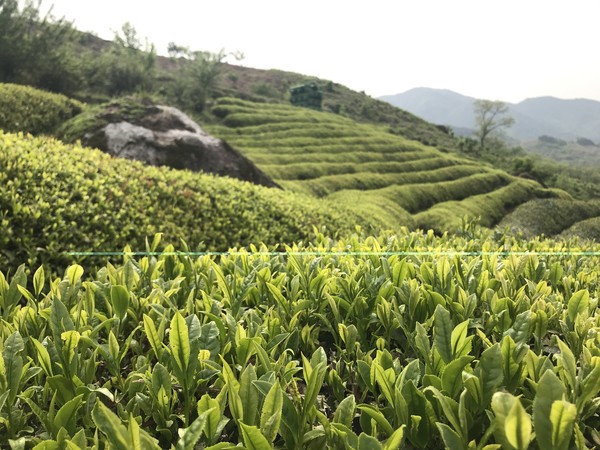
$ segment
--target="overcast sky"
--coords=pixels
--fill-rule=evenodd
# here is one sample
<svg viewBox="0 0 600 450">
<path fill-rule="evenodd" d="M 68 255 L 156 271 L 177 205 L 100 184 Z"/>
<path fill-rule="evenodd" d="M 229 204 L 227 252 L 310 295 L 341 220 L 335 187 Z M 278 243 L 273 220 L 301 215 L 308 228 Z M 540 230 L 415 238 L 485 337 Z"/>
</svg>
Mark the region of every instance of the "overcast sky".
<svg viewBox="0 0 600 450">
<path fill-rule="evenodd" d="M 475 97 L 517 102 L 528 97 L 547 95 L 563 98 L 592 98 L 600 101 L 600 0 L 391 0 L 347 1 L 329 0 L 293 2 L 282 0 L 101 0 L 43 0 L 43 6 L 54 5 L 54 15 L 73 21 L 76 27 L 108 39 L 127 21 L 133 24 L 141 37 L 146 37 L 155 44 L 159 53 L 166 54 L 167 44 L 172 41 L 196 50 L 243 52 L 246 58 L 240 64 L 250 67 L 288 70 L 335 81 L 374 96 L 399 93 L 415 87 L 445 88 Z"/>
</svg>

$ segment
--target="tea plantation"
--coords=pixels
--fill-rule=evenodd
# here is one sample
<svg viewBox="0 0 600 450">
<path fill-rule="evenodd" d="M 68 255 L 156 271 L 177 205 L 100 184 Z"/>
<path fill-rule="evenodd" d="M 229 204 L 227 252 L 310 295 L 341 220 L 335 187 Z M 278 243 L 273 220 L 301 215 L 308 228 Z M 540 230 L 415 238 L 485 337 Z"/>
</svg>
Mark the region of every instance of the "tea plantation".
<svg viewBox="0 0 600 450">
<path fill-rule="evenodd" d="M 330 199 L 364 217 L 376 217 L 389 224 L 400 223 L 425 229 L 431 228 L 441 232 L 458 229 L 464 216 L 479 217 L 483 226 L 492 227 L 519 205 L 527 205 L 530 200 L 542 198 L 571 198 L 564 191 L 546 189 L 534 181 L 511 176 L 479 162 L 454 156 L 389 133 L 386 129 L 370 124 L 361 124 L 337 115 L 277 104 L 254 103 L 237 99 L 225 98 L 219 100 L 212 112 L 223 121 L 220 126 L 211 127 L 212 132 L 233 144 L 282 186 L 292 191 Z"/>
<path fill-rule="evenodd" d="M 76 145 L 67 145 L 51 138 L 9 134 L 0 132 L 0 267 L 5 268 L 25 262 L 31 267 L 44 262 L 53 267 L 60 267 L 72 260 L 65 252 L 104 252 L 122 249 L 126 244 L 142 249 L 146 237 L 160 232 L 173 243 L 185 238 L 191 249 L 227 250 L 231 246 L 264 242 L 270 245 L 306 240 L 312 234 L 313 226 L 325 226 L 333 232 L 346 233 L 354 230 L 357 224 L 363 224 L 368 229 L 382 225 L 374 221 L 363 220 L 327 202 L 275 189 L 269 189 L 231 179 L 149 166 L 123 159 L 113 158 L 101 152 Z"/>
<path fill-rule="evenodd" d="M 0 131 L 0 448 L 49 450 L 228 449 L 382 449 L 583 449 L 600 447 L 600 245 L 571 236 L 599 236 L 600 205 L 572 200 L 567 194 L 393 135 L 380 128 L 327 113 L 223 98 L 212 112 L 219 120 L 210 131 L 234 144 L 288 190 L 270 189 L 226 178 L 147 166 L 44 136 L 57 128 L 54 113 L 59 115 L 66 98 L 49 96 L 48 114 L 27 115 L 28 102 L 12 103 L 38 136 Z M 480 217 L 483 227 L 502 226 L 513 234 L 481 228 L 463 217 Z M 563 239 L 533 238 L 533 234 L 562 234 Z M 408 231 L 418 226 L 439 231 Z M 461 227 L 459 234 L 441 233 Z"/>
<path fill-rule="evenodd" d="M 600 293 L 599 256 L 584 253 L 596 249 L 574 242 L 498 240 L 471 228 L 472 239 L 405 232 L 372 238 L 352 237 L 335 241 L 317 233 L 307 245 L 286 247 L 280 254 L 267 247 L 215 256 L 192 256 L 176 252 L 155 237 L 146 256 L 124 256 L 122 262 L 103 266 L 92 276 L 82 265 L 67 266 L 63 277 L 49 277 L 43 266 L 29 274 L 23 266 L 0 275 L 1 352 L 0 363 L 0 445 L 5 448 L 70 449 L 234 449 L 439 449 L 587 449 L 600 444 L 600 346 L 598 300 Z"/>
</svg>

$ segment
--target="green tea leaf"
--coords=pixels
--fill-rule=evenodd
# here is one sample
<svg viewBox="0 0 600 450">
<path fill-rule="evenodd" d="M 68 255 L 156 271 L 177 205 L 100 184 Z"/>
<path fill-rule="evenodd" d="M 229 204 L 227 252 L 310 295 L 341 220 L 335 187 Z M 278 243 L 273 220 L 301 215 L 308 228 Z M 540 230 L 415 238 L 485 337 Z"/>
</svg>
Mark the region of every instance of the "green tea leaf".
<svg viewBox="0 0 600 450">
<path fill-rule="evenodd" d="M 77 264 L 76 264 L 69 266 L 66 271 L 66 277 L 69 281 L 72 287 L 73 286 L 80 280 L 84 272 L 84 271 L 83 267 Z"/>
<path fill-rule="evenodd" d="M 216 408 L 212 408 L 199 415 L 197 419 L 187 428 L 183 431 L 181 436 L 176 445 L 176 450 L 194 450 L 196 444 L 200 438 L 205 428 L 207 418 Z"/>
<path fill-rule="evenodd" d="M 453 359 L 461 356 L 468 355 L 471 351 L 472 346 L 471 342 L 474 336 L 467 337 L 468 326 L 470 321 L 471 320 L 467 319 L 456 326 L 453 330 L 451 334 L 451 344 Z"/>
<path fill-rule="evenodd" d="M 506 448 L 518 450 L 524 450 L 528 449 L 531 438 L 532 426 L 530 417 L 526 412 L 518 398 L 508 393 L 502 392 L 496 392 L 492 398 L 492 408 L 496 417 L 495 420 L 496 425 L 494 434 L 499 442 Z"/>
<path fill-rule="evenodd" d="M 577 410 L 581 412 L 586 403 L 594 398 L 600 390 L 600 357 L 594 356 L 591 361 L 592 370 L 588 374 L 581 382 L 581 392 L 579 396 L 576 400 Z"/>
<path fill-rule="evenodd" d="M 441 378 L 443 389 L 449 394 L 451 398 L 456 398 L 463 387 L 462 372 L 465 367 L 474 360 L 474 357 L 465 355 L 458 358 L 449 363 L 443 370 Z"/>
<path fill-rule="evenodd" d="M 362 404 L 357 406 L 357 408 L 377 422 L 377 425 L 381 428 L 383 432 L 390 436 L 393 434 L 394 430 L 387 418 L 375 407 L 371 405 L 366 404 Z"/>
<path fill-rule="evenodd" d="M 210 441 L 214 442 L 219 436 L 217 435 L 221 418 L 221 413 L 219 403 L 218 401 L 212 398 L 208 394 L 204 394 L 198 402 L 197 407 L 199 415 L 210 410 L 210 413 L 206 415 L 206 422 L 204 430 L 206 435 Z"/>
<path fill-rule="evenodd" d="M 119 320 L 123 320 L 126 315 L 129 304 L 130 297 L 129 292 L 125 286 L 119 285 L 113 285 L 110 290 L 110 294 L 111 302 L 115 314 Z"/>
<path fill-rule="evenodd" d="M 171 354 L 175 363 L 181 371 L 181 372 L 185 374 L 189 365 L 190 357 L 190 345 L 187 326 L 185 320 L 177 310 L 173 318 L 170 325 L 169 341 L 171 349 Z"/>
<path fill-rule="evenodd" d="M 244 424 L 243 422 L 240 422 L 244 443 L 248 450 L 272 450 L 273 448 L 267 439 L 263 435 L 257 427 Z"/>
<path fill-rule="evenodd" d="M 349 395 L 339 404 L 334 414 L 333 421 L 334 422 L 343 424 L 350 428 L 352 427 L 352 423 L 355 415 L 356 403 L 354 395 Z"/>
<path fill-rule="evenodd" d="M 383 446 L 383 450 L 400 450 L 404 437 L 405 425 L 400 426 L 386 441 Z"/>
<path fill-rule="evenodd" d="M 567 308 L 568 318 L 572 325 L 575 321 L 577 315 L 582 314 L 587 311 L 589 304 L 590 297 L 588 290 L 579 290 L 570 297 Z"/>
<path fill-rule="evenodd" d="M 118 450 L 131 450 L 130 436 L 128 431 L 119 418 L 102 403 L 98 400 L 92 412 L 92 418 L 99 430 L 107 436 L 109 442 Z"/>
<path fill-rule="evenodd" d="M 577 410 L 575 405 L 563 400 L 555 400 L 552 405 L 550 415 L 550 420 L 552 424 L 552 448 L 558 450 L 568 450 L 573 436 L 573 429 L 577 415 Z"/>
<path fill-rule="evenodd" d="M 358 443 L 357 450 L 382 450 L 382 445 L 375 437 L 367 435 L 364 432 L 359 435 L 358 439 Z"/>
<path fill-rule="evenodd" d="M 498 342 L 491 347 L 483 351 L 477 368 L 479 369 L 476 374 L 479 378 L 481 383 L 481 390 L 483 397 L 483 403 L 480 407 L 487 407 L 493 394 L 502 383 L 503 376 L 502 353 Z"/>
<path fill-rule="evenodd" d="M 553 426 L 550 416 L 552 406 L 555 401 L 562 400 L 565 390 L 565 386 L 551 370 L 547 370 L 539 380 L 538 387 L 533 404 L 533 416 L 537 442 L 541 448 L 552 448 L 553 444 Z"/>
<path fill-rule="evenodd" d="M 259 406 L 259 399 L 258 390 L 253 386 L 253 381 L 257 380 L 256 372 L 253 365 L 249 364 L 243 371 L 240 376 L 240 385 L 239 394 L 242 402 L 243 412 L 243 421 L 248 425 L 255 425 Z"/>
<path fill-rule="evenodd" d="M 50 357 L 48 351 L 45 346 L 36 339 L 32 337 L 30 339 L 34 344 L 36 348 L 36 354 L 39 363 L 42 368 L 47 376 L 53 376 L 53 371 Z"/>
<path fill-rule="evenodd" d="M 518 399 L 514 404 L 505 420 L 504 429 L 508 441 L 516 450 L 528 450 L 531 439 L 532 426 L 530 417 L 526 412 Z"/>
<path fill-rule="evenodd" d="M 19 391 L 21 380 L 23 373 L 23 359 L 20 354 L 24 349 L 24 342 L 19 332 L 17 331 L 8 337 L 4 343 L 4 349 L 2 353 L 6 378 L 7 388 L 10 393 L 8 399 L 9 405 L 13 404 Z"/>
<path fill-rule="evenodd" d="M 43 266 L 40 266 L 35 272 L 33 278 L 34 292 L 36 296 L 39 296 L 44 286 L 45 280 L 45 274 Z"/>
<path fill-rule="evenodd" d="M 453 327 L 449 312 L 442 306 L 438 305 L 435 310 L 434 315 L 434 345 L 445 363 L 449 363 L 453 358 L 452 337 Z"/>
<path fill-rule="evenodd" d="M 467 448 L 462 439 L 454 430 L 444 423 L 438 422 L 437 421 L 436 425 L 441 435 L 443 440 L 446 447 L 451 450 L 466 450 Z"/>
<path fill-rule="evenodd" d="M 151 389 L 156 397 L 162 387 L 166 394 L 170 395 L 172 388 L 171 377 L 167 369 L 161 364 L 157 363 L 154 367 L 152 371 L 151 382 Z"/>
<path fill-rule="evenodd" d="M 557 342 L 560 352 L 560 353 L 557 357 L 559 363 L 558 365 L 564 369 L 562 372 L 568 383 L 572 389 L 576 389 L 577 383 L 577 365 L 575 357 L 573 353 L 569 347 L 563 342 L 557 338 Z"/>
<path fill-rule="evenodd" d="M 264 400 L 260 420 L 260 430 L 269 442 L 273 442 L 275 439 L 279 430 L 282 415 L 283 405 L 283 394 L 280 386 L 278 382 L 274 382 L 272 386 Z"/>
<path fill-rule="evenodd" d="M 308 417 L 309 413 L 314 406 L 316 400 L 323 383 L 327 368 L 326 363 L 322 360 L 323 356 L 319 353 L 324 353 L 320 347 L 321 352 L 318 350 L 314 352 L 313 357 L 314 362 L 321 361 L 315 366 L 313 366 L 310 375 L 306 381 L 307 387 L 303 404 L 301 417 L 303 422 Z"/>
<path fill-rule="evenodd" d="M 56 433 L 61 428 L 65 428 L 70 435 L 75 435 L 76 418 L 78 411 L 83 404 L 83 395 L 78 395 L 63 405 L 56 414 L 53 424 Z"/>
<path fill-rule="evenodd" d="M 159 360 L 162 354 L 163 346 L 162 340 L 159 336 L 154 322 L 148 315 L 144 314 L 143 317 L 143 325 L 145 334 L 154 352 L 157 359 Z"/>
</svg>

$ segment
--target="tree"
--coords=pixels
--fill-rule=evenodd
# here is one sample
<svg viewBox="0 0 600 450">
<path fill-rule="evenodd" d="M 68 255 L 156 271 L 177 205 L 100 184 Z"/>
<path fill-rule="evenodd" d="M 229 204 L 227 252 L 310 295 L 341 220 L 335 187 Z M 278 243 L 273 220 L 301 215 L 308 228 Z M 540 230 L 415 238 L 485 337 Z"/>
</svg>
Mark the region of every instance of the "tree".
<svg viewBox="0 0 600 450">
<path fill-rule="evenodd" d="M 185 109 L 200 113 L 204 110 L 205 105 L 216 89 L 221 74 L 224 61 L 227 55 L 223 49 L 218 53 L 213 53 L 205 51 L 192 51 L 187 47 L 181 46 L 171 42 L 168 46 L 168 51 L 170 56 L 174 61 L 178 61 L 181 67 L 179 75 L 176 79 L 171 89 L 171 95 L 176 101 L 179 106 Z"/>
<path fill-rule="evenodd" d="M 122 26 L 120 32 L 116 32 L 112 45 L 101 53 L 92 64 L 92 71 L 88 78 L 90 89 L 113 96 L 137 92 L 149 92 L 153 91 L 156 75 L 156 53 L 154 45 L 146 39 L 144 45 L 140 40 L 136 30 L 131 23 L 127 22 Z"/>
<path fill-rule="evenodd" d="M 43 16 L 40 11 L 42 0 L 0 0 L 0 82 L 15 82 L 23 84 L 29 84 L 49 90 L 66 93 L 77 90 L 80 83 L 79 76 L 71 58 L 74 53 L 72 47 L 77 37 L 76 31 L 72 28 L 71 24 L 62 19 L 55 19 L 48 10 Z"/>
<path fill-rule="evenodd" d="M 487 140 L 493 132 L 503 128 L 509 127 L 514 123 L 514 119 L 510 116 L 506 116 L 509 110 L 508 106 L 503 102 L 499 101 L 481 100 L 475 100 L 474 105 L 474 110 L 477 129 L 475 134 L 479 142 L 479 147 L 480 151 L 485 151 Z"/>
</svg>

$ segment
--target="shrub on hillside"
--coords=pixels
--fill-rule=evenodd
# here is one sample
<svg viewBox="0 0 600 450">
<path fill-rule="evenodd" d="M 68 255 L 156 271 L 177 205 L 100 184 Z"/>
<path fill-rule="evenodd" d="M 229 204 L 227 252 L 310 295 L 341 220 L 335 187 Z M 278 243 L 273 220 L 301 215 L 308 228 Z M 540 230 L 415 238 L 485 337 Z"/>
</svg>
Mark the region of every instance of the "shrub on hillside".
<svg viewBox="0 0 600 450">
<path fill-rule="evenodd" d="M 0 129 L 10 132 L 16 132 L 20 131 L 35 134 L 53 134 L 61 124 L 81 112 L 83 105 L 79 102 L 58 94 L 53 94 L 27 86 L 12 84 L 0 84 Z"/>
<path fill-rule="evenodd" d="M 145 250 L 145 238 L 161 231 L 173 243 L 182 238 L 194 248 L 220 250 L 264 242 L 270 245 L 304 240 L 313 234 L 313 226 L 324 226 L 341 234 L 353 231 L 357 224 L 372 228 L 357 216 L 331 204 L 276 189 L 271 189 L 231 179 L 159 167 L 151 167 L 129 160 L 113 158 L 97 150 L 67 145 L 53 139 L 25 137 L 0 133 L 0 268 L 24 262 L 31 264 L 48 263 L 55 267 L 72 261 L 66 251 L 120 251 L 127 244 L 138 250 Z"/>
</svg>

